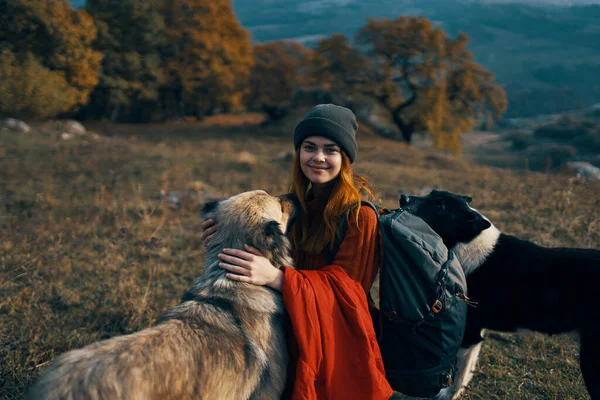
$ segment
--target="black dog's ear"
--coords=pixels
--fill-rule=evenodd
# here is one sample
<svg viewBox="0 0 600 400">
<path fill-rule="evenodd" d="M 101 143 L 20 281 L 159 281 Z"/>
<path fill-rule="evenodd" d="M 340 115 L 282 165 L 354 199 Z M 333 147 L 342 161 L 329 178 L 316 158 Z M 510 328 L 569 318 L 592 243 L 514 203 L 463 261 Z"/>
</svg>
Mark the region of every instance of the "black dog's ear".
<svg viewBox="0 0 600 400">
<path fill-rule="evenodd" d="M 459 196 L 469 204 L 473 201 L 472 197 L 460 195 L 462 196 Z"/>
<path fill-rule="evenodd" d="M 201 211 L 201 215 L 204 217 L 206 217 L 209 213 L 213 212 L 218 208 L 220 201 L 212 201 L 207 203 L 202 207 Z"/>
<path fill-rule="evenodd" d="M 410 200 L 409 196 L 405 195 L 406 194 L 401 194 L 399 201 L 399 206 L 402 207 L 406 206 L 410 201 Z"/>
</svg>

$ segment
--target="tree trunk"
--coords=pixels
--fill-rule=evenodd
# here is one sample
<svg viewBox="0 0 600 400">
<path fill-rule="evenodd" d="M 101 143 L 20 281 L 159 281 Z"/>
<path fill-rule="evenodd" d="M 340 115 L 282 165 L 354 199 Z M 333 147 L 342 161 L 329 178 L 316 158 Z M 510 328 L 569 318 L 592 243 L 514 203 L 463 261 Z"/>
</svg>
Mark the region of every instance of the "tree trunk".
<svg viewBox="0 0 600 400">
<path fill-rule="evenodd" d="M 366 92 L 365 94 L 369 95 L 377 101 L 381 105 L 388 110 L 392 117 L 393 122 L 397 126 L 400 131 L 402 138 L 407 144 L 411 144 L 412 136 L 414 132 L 415 123 L 405 123 L 401 116 L 401 112 L 406 108 L 415 102 L 416 96 L 414 95 L 408 100 L 403 103 L 399 106 L 393 107 L 390 103 L 388 97 L 375 96 L 371 93 Z"/>
<path fill-rule="evenodd" d="M 368 127 L 378 135 L 378 136 L 389 139 L 394 139 L 395 133 L 393 129 L 385 126 L 382 126 L 371 119 L 372 118 L 368 115 L 362 116 L 361 121 L 364 125 Z"/>
<path fill-rule="evenodd" d="M 406 124 L 402 119 L 399 113 L 392 113 L 393 122 L 399 129 L 403 139 L 407 144 L 411 144 L 412 136 L 414 132 L 414 128 L 413 124 Z"/>
<path fill-rule="evenodd" d="M 119 117 L 119 112 L 121 107 L 119 103 L 114 107 L 109 119 L 110 119 L 111 122 L 116 122 Z"/>
</svg>

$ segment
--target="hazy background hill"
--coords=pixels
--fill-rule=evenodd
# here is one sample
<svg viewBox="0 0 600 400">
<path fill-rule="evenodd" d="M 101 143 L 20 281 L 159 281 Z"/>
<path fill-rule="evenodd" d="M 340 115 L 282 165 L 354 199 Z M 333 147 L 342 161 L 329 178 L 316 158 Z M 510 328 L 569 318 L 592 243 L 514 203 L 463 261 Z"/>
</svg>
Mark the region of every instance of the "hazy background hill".
<svg viewBox="0 0 600 400">
<path fill-rule="evenodd" d="M 370 1 L 346 0 L 272 0 L 263 2 L 258 13 L 255 0 L 233 0 L 234 8 L 242 24 L 252 32 L 254 39 L 262 42 L 277 39 L 295 39 L 307 45 L 315 44 L 319 39 L 334 32 L 340 32 L 352 37 L 357 29 L 366 23 L 366 18 L 395 17 L 399 15 L 422 15 L 440 24 L 447 33 L 454 35 L 460 31 L 467 33 L 471 39 L 471 48 L 477 61 L 496 75 L 498 81 L 506 87 L 509 103 L 506 116 L 526 116 L 558 112 L 600 102 L 600 82 L 597 78 L 600 67 L 600 54 L 597 50 L 600 42 L 600 4 L 572 7 L 557 6 L 553 4 L 587 4 L 593 1 L 530 1 L 539 5 L 458 0 L 374 0 Z"/>
</svg>

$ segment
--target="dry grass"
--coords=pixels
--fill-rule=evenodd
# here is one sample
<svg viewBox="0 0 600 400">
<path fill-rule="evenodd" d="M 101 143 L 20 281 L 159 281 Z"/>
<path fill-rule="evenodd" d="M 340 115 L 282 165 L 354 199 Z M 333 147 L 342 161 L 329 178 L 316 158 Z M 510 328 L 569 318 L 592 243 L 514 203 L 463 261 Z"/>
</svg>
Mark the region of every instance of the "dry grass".
<svg viewBox="0 0 600 400">
<path fill-rule="evenodd" d="M 199 238 L 201 219 L 199 213 L 204 194 L 202 190 L 183 196 L 179 210 L 157 197 L 161 189 L 169 192 L 201 187 L 222 197 L 258 187 L 273 193 L 285 193 L 290 163 L 286 154 L 292 149 L 288 125 L 272 126 L 263 131 L 253 121 L 243 120 L 243 126 L 226 121 L 220 122 L 139 126 L 95 124 L 91 129 L 113 136 L 113 140 L 97 142 L 84 137 L 62 142 L 48 135 L 0 132 L 0 399 L 18 399 L 48 362 L 62 352 L 102 339 L 139 330 L 152 324 L 162 311 L 175 304 L 202 269 L 204 254 Z M 425 152 L 366 135 L 361 142 L 357 172 L 368 175 L 377 190 L 379 203 L 392 207 L 402 192 L 422 193 L 438 187 L 474 196 L 475 206 L 489 216 L 501 229 L 544 245 L 597 247 L 600 239 L 600 186 L 563 176 L 512 172 L 477 166 L 436 152 Z M 587 397 L 578 368 L 576 340 L 566 334 L 553 338 L 535 334 L 517 336 L 507 335 L 485 342 L 481 368 L 468 392 L 467 399 L 541 398 L 578 399 Z M 254 155 L 250 164 L 243 151 Z"/>
</svg>

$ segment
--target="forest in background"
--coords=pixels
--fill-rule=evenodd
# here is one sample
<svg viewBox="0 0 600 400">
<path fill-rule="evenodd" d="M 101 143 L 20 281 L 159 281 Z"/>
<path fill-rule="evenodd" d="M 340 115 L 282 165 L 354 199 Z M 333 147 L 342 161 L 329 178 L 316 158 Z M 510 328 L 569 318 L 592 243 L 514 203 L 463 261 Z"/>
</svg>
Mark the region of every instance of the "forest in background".
<svg viewBox="0 0 600 400">
<path fill-rule="evenodd" d="M 322 38 L 315 47 L 306 47 L 295 41 L 252 42 L 250 33 L 241 25 L 229 1 L 197 0 L 89 0 L 84 9 L 76 9 L 66 0 L 14 0 L 4 6 L 0 24 L 4 27 L 0 41 L 0 116 L 28 119 L 45 119 L 73 117 L 83 120 L 104 119 L 115 122 L 153 122 L 174 119 L 200 119 L 217 113 L 261 111 L 274 121 L 284 116 L 303 99 L 334 102 L 350 107 L 358 114 L 379 114 L 392 128 L 384 135 L 410 142 L 414 133 L 425 131 L 431 134 L 437 147 L 456 150 L 460 134 L 482 124 L 490 125 L 505 112 L 507 105 L 504 89 L 496 83 L 493 74 L 474 61 L 466 34 L 451 36 L 425 17 L 403 16 L 393 19 L 369 19 L 353 38 L 338 33 Z"/>
</svg>

